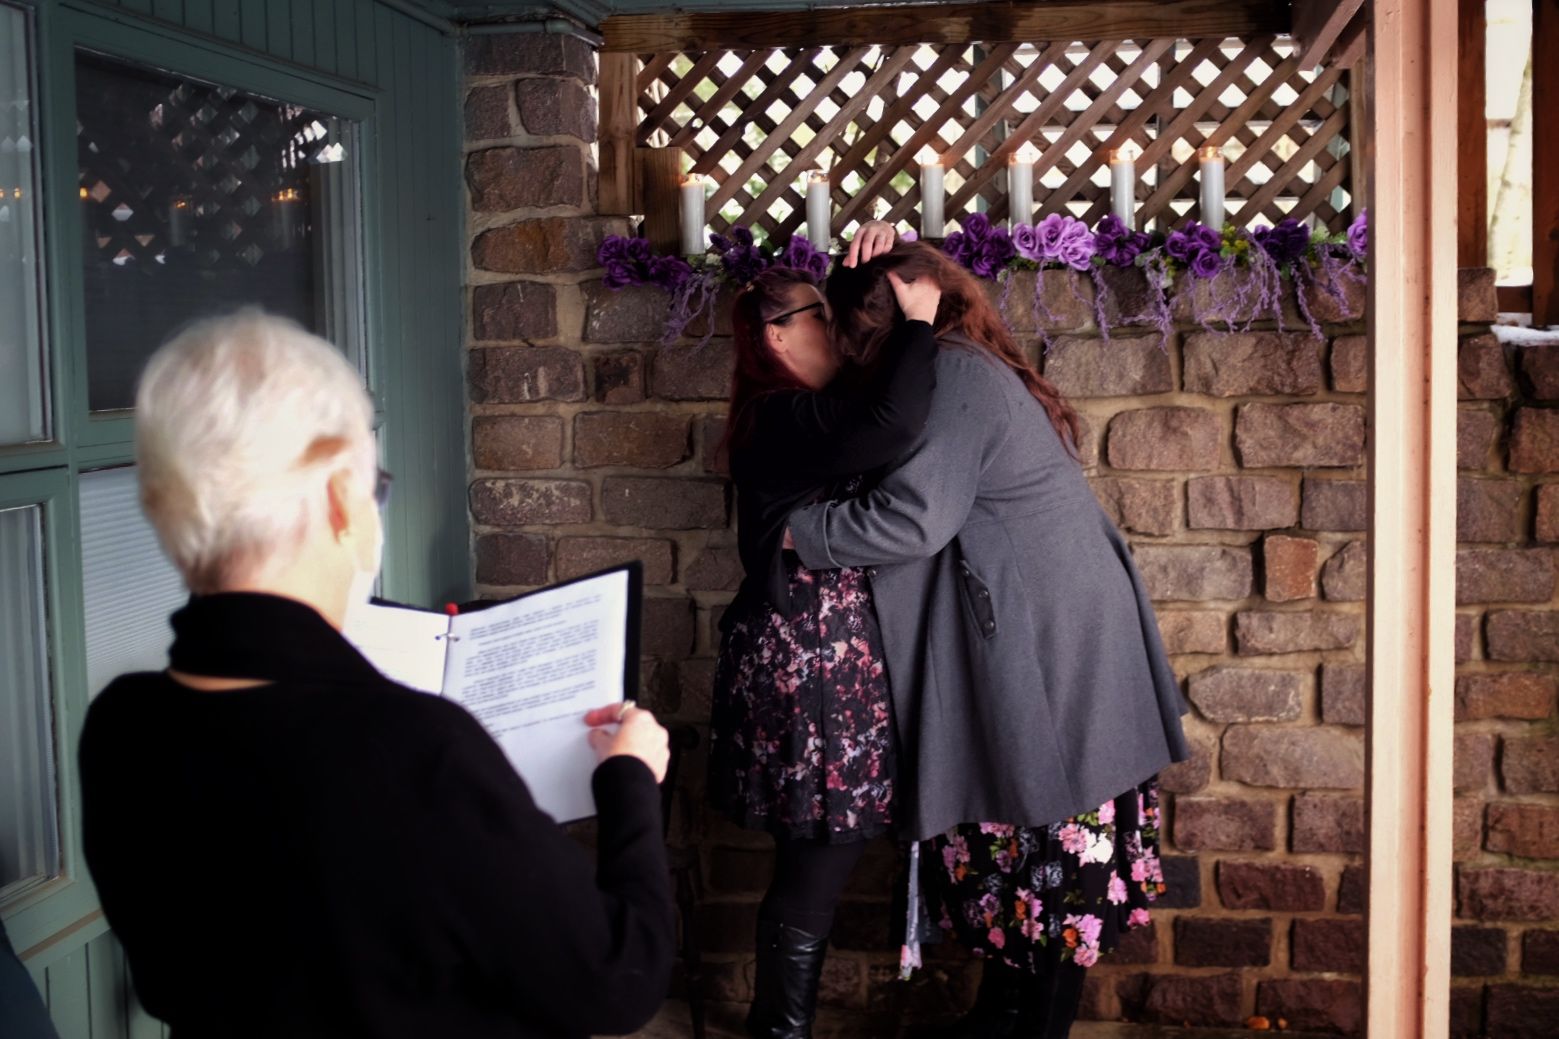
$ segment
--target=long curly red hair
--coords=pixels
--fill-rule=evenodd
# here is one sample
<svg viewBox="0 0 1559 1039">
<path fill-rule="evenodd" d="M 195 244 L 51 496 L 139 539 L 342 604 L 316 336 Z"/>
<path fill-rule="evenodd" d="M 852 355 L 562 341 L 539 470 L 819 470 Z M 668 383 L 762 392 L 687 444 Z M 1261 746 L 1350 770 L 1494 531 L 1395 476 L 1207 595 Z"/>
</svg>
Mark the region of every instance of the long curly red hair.
<svg viewBox="0 0 1559 1039">
<path fill-rule="evenodd" d="M 907 282 L 928 276 L 941 287 L 942 295 L 936 318 L 937 335 L 957 331 L 988 351 L 1013 371 L 1041 404 L 1058 435 L 1075 456 L 1082 433 L 1077 413 L 1058 391 L 1023 354 L 979 280 L 939 250 L 925 243 L 901 241 L 885 254 L 855 268 L 835 267 L 825 284 L 836 340 L 846 357 L 864 366 L 872 367 L 893 329 L 899 313 L 887 272 L 894 271 Z"/>
</svg>

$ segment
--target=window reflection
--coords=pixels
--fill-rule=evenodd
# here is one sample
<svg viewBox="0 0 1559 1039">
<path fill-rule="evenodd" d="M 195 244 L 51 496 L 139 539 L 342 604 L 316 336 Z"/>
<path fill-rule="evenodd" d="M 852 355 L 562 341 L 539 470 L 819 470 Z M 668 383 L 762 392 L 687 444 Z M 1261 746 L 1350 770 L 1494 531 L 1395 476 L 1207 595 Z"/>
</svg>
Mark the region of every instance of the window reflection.
<svg viewBox="0 0 1559 1039">
<path fill-rule="evenodd" d="M 355 143 L 351 123 L 310 109 L 81 53 L 77 56 L 78 145 L 85 262 L 84 274 L 89 406 L 95 412 L 132 407 L 135 380 L 150 353 L 173 332 L 194 318 L 254 304 L 290 318 L 351 350 L 357 339 Z"/>
</svg>

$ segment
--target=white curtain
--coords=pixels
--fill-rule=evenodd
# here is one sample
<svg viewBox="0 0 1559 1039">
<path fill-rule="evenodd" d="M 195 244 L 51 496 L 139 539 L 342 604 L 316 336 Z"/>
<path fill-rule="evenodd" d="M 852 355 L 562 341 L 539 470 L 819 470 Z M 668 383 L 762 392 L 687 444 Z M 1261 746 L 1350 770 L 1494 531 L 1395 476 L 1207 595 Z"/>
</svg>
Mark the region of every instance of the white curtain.
<svg viewBox="0 0 1559 1039">
<path fill-rule="evenodd" d="M 159 671 L 167 666 L 166 652 L 173 638 L 167 617 L 188 598 L 180 576 L 164 554 L 154 532 L 140 509 L 135 469 L 128 467 L 84 473 L 79 480 L 82 561 L 88 691 L 93 697 L 119 674 L 135 671 Z"/>
<path fill-rule="evenodd" d="M 46 435 L 42 319 L 42 288 L 35 106 L 32 99 L 28 20 L 21 11 L 0 4 L 0 445 L 40 440 Z"/>
</svg>

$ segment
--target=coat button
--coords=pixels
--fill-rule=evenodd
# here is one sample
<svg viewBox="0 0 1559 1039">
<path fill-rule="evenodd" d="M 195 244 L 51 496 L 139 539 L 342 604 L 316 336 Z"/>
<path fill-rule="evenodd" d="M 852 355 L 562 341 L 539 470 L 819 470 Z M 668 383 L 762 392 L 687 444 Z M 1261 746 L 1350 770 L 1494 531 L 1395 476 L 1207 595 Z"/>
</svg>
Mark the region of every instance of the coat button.
<svg viewBox="0 0 1559 1039">
<path fill-rule="evenodd" d="M 994 621 L 986 621 L 983 628 L 988 632 L 994 632 L 996 628 L 996 625 Z"/>
<path fill-rule="evenodd" d="M 866 572 L 869 577 L 876 577 L 878 574 L 878 567 L 868 567 Z"/>
<path fill-rule="evenodd" d="M 979 593 L 979 598 L 983 600 L 990 600 L 990 593 L 986 590 L 982 589 Z"/>
</svg>

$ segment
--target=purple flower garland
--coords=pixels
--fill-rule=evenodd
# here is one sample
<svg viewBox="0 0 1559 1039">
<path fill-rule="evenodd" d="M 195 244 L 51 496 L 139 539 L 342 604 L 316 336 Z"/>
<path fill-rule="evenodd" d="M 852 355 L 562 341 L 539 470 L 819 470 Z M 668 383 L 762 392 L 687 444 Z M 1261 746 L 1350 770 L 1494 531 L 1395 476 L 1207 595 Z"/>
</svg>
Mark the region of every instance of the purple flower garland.
<svg viewBox="0 0 1559 1039">
<path fill-rule="evenodd" d="M 1003 310 L 1010 294 L 1013 272 L 1035 270 L 1035 311 L 1056 320 L 1044 297 L 1044 270 L 1057 269 L 1090 273 L 1095 289 L 1092 305 L 1101 334 L 1108 339 L 1110 328 L 1147 322 L 1157 326 L 1164 346 L 1173 330 L 1168 294 L 1178 274 L 1209 283 L 1214 293 L 1203 324 L 1244 331 L 1263 316 L 1273 317 L 1283 331 L 1284 279 L 1293 282 L 1300 315 L 1315 335 L 1321 331 L 1306 296 L 1318 291 L 1342 306 L 1350 286 L 1363 282 L 1368 246 L 1368 216 L 1363 211 L 1342 234 L 1313 233 L 1293 217 L 1248 231 L 1228 226 L 1221 231 L 1195 222 L 1164 235 L 1131 231 L 1111 213 L 1090 231 L 1084 222 L 1070 215 L 1050 214 L 1037 224 L 1001 228 L 979 212 L 964 216 L 960 230 L 947 235 L 940 246 L 947 255 L 982 279 L 1001 281 Z M 712 236 L 708 257 L 655 256 L 646 240 L 613 235 L 603 240 L 597 254 L 608 289 L 655 284 L 673 295 L 663 342 L 675 342 L 701 316 L 711 315 L 723 287 L 744 285 L 764 271 L 776 267 L 798 270 L 817 283 L 826 277 L 830 257 L 802 235 L 794 235 L 781 250 L 759 245 L 749 229 L 739 226 Z M 1141 271 L 1149 290 L 1149 311 L 1108 319 L 1109 269 Z M 1240 268 L 1248 274 L 1228 284 L 1215 279 Z M 713 334 L 714 321 L 709 320 L 702 342 Z M 1081 296 L 1075 279 L 1069 279 L 1073 292 Z"/>
</svg>

